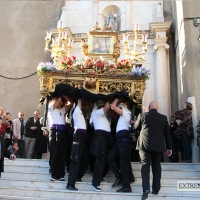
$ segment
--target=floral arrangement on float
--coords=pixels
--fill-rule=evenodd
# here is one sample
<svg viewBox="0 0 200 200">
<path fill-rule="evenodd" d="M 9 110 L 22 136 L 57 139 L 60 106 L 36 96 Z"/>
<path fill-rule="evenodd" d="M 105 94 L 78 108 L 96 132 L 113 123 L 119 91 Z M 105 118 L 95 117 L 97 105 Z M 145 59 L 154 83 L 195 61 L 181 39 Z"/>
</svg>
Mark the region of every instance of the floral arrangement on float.
<svg viewBox="0 0 200 200">
<path fill-rule="evenodd" d="M 125 59 L 121 60 L 116 63 L 111 60 L 109 60 L 105 61 L 102 57 L 98 58 L 88 58 L 85 60 L 84 58 L 78 59 L 74 56 L 70 57 L 65 57 L 58 69 L 53 63 L 48 62 L 44 63 L 43 62 L 39 63 L 38 67 L 37 68 L 37 74 L 40 75 L 44 72 L 53 72 L 74 73 L 86 73 L 91 77 L 93 77 L 97 75 L 101 75 L 113 77 L 119 77 L 123 76 L 130 77 L 139 78 L 143 78 L 147 81 L 150 77 L 150 70 L 146 69 L 143 67 L 139 65 L 138 66 L 134 64 L 133 63 L 131 59 Z"/>
<path fill-rule="evenodd" d="M 40 62 L 38 66 L 37 67 L 37 73 L 39 76 L 44 72 L 48 71 L 52 72 L 56 72 L 57 70 L 56 66 L 52 63 L 50 62 L 44 62 L 46 63 Z"/>
</svg>

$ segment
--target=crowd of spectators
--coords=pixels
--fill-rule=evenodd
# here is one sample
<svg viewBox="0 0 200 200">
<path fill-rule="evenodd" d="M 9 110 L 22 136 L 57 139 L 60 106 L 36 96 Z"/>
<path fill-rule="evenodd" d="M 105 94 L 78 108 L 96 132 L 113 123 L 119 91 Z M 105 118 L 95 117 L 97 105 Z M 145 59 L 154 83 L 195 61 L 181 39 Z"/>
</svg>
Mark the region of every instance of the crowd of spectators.
<svg viewBox="0 0 200 200">
<path fill-rule="evenodd" d="M 194 134 L 193 130 L 192 115 L 192 104 L 188 102 L 184 102 L 186 103 L 183 106 L 183 110 L 178 110 L 175 112 L 175 116 L 171 116 L 170 123 L 170 130 L 173 147 L 172 148 L 173 152 L 171 157 L 170 157 L 172 162 L 178 162 L 189 163 L 191 162 L 192 154 L 191 141 L 194 137 L 191 137 L 190 133 Z"/>
<path fill-rule="evenodd" d="M 11 114 L 8 112 L 5 113 L 3 107 L 0 107 L 0 134 L 4 136 L 6 148 L 13 154 L 18 158 L 30 158 L 28 159 L 36 158 L 41 159 L 43 153 L 47 153 L 48 138 L 43 135 L 43 131 L 41 129 L 44 119 L 45 118 L 40 118 L 40 113 L 37 109 L 34 113 L 33 117 L 28 118 L 25 122 L 24 114 L 21 110 L 18 114 L 18 118 L 12 120 Z"/>
</svg>

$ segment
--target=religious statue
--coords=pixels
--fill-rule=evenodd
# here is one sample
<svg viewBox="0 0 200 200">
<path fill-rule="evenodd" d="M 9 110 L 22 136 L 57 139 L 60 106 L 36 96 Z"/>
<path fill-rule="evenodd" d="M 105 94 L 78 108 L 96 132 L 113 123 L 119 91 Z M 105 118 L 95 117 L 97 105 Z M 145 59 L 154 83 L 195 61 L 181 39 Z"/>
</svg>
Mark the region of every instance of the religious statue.
<svg viewBox="0 0 200 200">
<path fill-rule="evenodd" d="M 156 17 L 163 17 L 163 13 L 162 4 L 160 1 L 157 5 L 157 12 Z"/>
<path fill-rule="evenodd" d="M 114 49 L 113 53 L 117 56 L 120 56 L 120 40 L 117 40 L 114 45 Z"/>
<path fill-rule="evenodd" d="M 102 21 L 101 31 L 104 31 L 106 27 L 105 26 L 105 20 Z"/>
<path fill-rule="evenodd" d="M 82 52 L 83 55 L 87 55 L 88 51 L 88 45 L 86 44 L 84 39 L 83 38 L 81 42 L 81 46 L 82 50 L 81 48 Z"/>
<path fill-rule="evenodd" d="M 92 31 L 96 31 L 99 30 L 98 26 L 98 22 L 97 21 L 93 27 L 92 26 Z"/>
<path fill-rule="evenodd" d="M 109 17 L 108 17 L 106 25 L 106 28 L 111 28 L 112 31 L 117 31 L 118 26 L 117 25 L 117 14 L 114 14 L 113 10 L 112 13 Z"/>
</svg>

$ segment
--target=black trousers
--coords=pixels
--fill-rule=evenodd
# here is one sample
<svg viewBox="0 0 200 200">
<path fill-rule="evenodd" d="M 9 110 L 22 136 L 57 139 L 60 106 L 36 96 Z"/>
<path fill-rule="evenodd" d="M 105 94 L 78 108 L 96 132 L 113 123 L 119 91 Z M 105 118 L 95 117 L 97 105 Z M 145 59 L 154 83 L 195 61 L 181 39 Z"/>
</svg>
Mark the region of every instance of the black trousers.
<svg viewBox="0 0 200 200">
<path fill-rule="evenodd" d="M 153 177 L 152 188 L 153 191 L 158 192 L 160 191 L 161 185 L 160 181 L 161 179 L 161 164 L 162 152 L 158 152 L 146 151 L 140 150 L 139 153 L 141 161 L 140 161 L 142 165 L 141 168 L 142 183 L 143 191 L 144 193 L 146 190 L 150 190 L 150 164 L 152 168 Z"/>
<path fill-rule="evenodd" d="M 102 153 L 97 159 L 96 157 L 93 173 L 93 177 L 92 184 L 95 186 L 100 186 L 100 184 L 102 180 L 103 177 L 105 177 L 109 169 L 109 166 L 107 162 L 106 161 L 106 157 L 107 157 L 109 153 L 111 148 L 109 144 L 106 147 L 105 153 Z"/>
<path fill-rule="evenodd" d="M 118 141 L 118 147 L 116 146 L 113 147 L 107 158 L 107 160 L 117 180 L 118 179 L 122 179 L 122 183 L 123 187 L 129 188 L 130 186 L 130 182 L 133 181 L 134 177 L 133 172 L 132 174 L 132 169 L 130 160 L 131 156 L 131 142 L 127 141 L 122 139 L 119 143 Z M 118 159 L 119 156 L 119 167 L 117 161 Z M 120 167 L 120 171 L 119 169 Z M 120 172 L 121 170 L 121 174 Z"/>
<path fill-rule="evenodd" d="M 65 133 L 62 133 L 63 135 L 64 136 L 60 135 L 56 142 L 56 138 L 51 136 L 49 144 L 50 154 L 50 165 L 52 174 L 52 178 L 58 179 L 63 178 L 64 178 L 65 174 L 65 167 L 66 149 L 66 135 L 63 134 Z"/>
<path fill-rule="evenodd" d="M 84 175 L 86 170 L 87 170 L 89 163 L 88 153 L 88 149 L 87 149 L 85 144 L 83 144 L 83 148 L 80 149 L 82 150 L 78 153 L 81 155 L 79 155 L 81 159 L 80 162 L 78 162 L 71 160 L 69 169 L 68 184 L 68 185 L 75 186 L 76 181 L 77 179 L 81 179 Z"/>
<path fill-rule="evenodd" d="M 19 158 L 22 158 L 24 153 L 23 154 L 24 150 L 24 144 L 25 146 L 24 140 L 20 139 L 17 140 L 19 148 L 18 154 Z"/>
<path fill-rule="evenodd" d="M 184 151 L 183 156 L 183 160 L 191 160 L 192 156 L 192 155 L 191 140 L 187 134 L 187 133 L 185 134 L 181 134 L 181 138 Z"/>
</svg>

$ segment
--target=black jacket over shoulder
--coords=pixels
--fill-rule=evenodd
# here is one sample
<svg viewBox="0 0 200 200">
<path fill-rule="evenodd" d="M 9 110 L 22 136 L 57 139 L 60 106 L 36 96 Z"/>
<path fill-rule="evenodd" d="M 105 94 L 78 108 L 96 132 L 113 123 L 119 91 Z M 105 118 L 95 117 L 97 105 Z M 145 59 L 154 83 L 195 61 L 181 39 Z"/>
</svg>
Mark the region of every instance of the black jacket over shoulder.
<svg viewBox="0 0 200 200">
<path fill-rule="evenodd" d="M 35 123 L 34 122 L 34 117 L 30 117 L 27 121 L 25 126 L 26 130 L 25 136 L 28 137 L 32 138 L 36 138 L 37 136 L 37 129 L 35 130 L 31 130 L 31 126 L 32 127 L 34 126 L 39 127 L 40 123 L 39 121 L 40 119 L 39 117 Z"/>
<path fill-rule="evenodd" d="M 48 137 L 44 136 L 43 134 L 43 130 L 41 129 L 43 126 L 44 125 L 40 124 L 37 129 L 37 134 L 35 148 L 35 152 L 42 153 L 47 153 L 47 147 L 48 141 Z"/>
<path fill-rule="evenodd" d="M 153 109 L 148 112 L 139 114 L 137 120 L 134 125 L 134 129 L 139 130 L 140 130 L 140 134 L 138 138 L 136 149 L 139 150 L 147 151 L 164 152 L 167 148 L 169 151 L 171 148 L 171 139 L 169 125 L 166 116 L 159 113 L 154 109 Z M 165 142 L 166 144 L 166 149 L 165 148 Z"/>
</svg>

